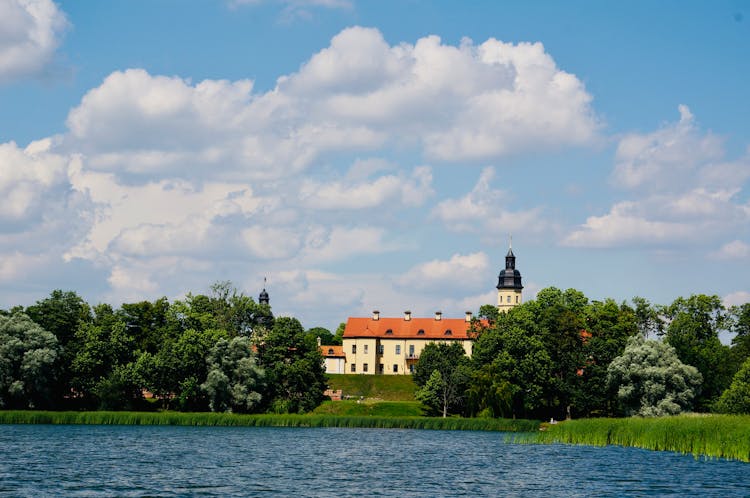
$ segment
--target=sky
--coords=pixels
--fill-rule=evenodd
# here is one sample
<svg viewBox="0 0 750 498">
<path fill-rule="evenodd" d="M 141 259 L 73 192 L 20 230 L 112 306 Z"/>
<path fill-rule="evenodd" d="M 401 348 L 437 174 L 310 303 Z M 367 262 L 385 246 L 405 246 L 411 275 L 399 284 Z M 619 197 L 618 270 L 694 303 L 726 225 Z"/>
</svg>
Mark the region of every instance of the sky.
<svg viewBox="0 0 750 498">
<path fill-rule="evenodd" d="M 661 305 L 694 293 L 718 294 L 728 306 L 750 301 L 750 55 L 750 4 L 744 1 L 531 2 L 384 0 L 136 0 L 107 2 L 0 0 L 0 308 L 32 304 L 55 289 L 74 290 L 89 302 L 114 304 L 208 292 L 212 283 L 226 280 L 255 298 L 265 284 L 275 314 L 299 317 L 305 327 L 335 327 L 349 316 L 365 316 L 377 308 L 386 317 L 408 310 L 421 317 L 440 311 L 455 318 L 496 300 L 496 283 L 511 237 L 527 300 L 547 286 L 579 289 L 592 300 L 644 298 Z"/>
</svg>

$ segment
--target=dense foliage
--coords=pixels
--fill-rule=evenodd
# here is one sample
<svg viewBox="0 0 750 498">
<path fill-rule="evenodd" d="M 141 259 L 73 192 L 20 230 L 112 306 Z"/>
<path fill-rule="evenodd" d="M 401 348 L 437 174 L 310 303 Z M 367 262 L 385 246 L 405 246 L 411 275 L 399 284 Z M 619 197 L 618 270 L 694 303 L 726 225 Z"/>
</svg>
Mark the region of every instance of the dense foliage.
<svg viewBox="0 0 750 498">
<path fill-rule="evenodd" d="M 0 314 L 0 408 L 94 409 L 125 410 L 159 408 L 189 411 L 280 412 L 303 412 L 313 410 L 322 400 L 326 382 L 315 338 L 306 337 L 299 322 L 290 318 L 274 319 L 269 306 L 260 304 L 237 290 L 228 281 L 213 284 L 209 295 L 190 295 L 170 303 L 167 298 L 123 304 L 118 310 L 107 304 L 91 306 L 73 292 L 53 291 L 50 296 L 25 309 L 18 307 Z"/>
<path fill-rule="evenodd" d="M 472 323 L 471 332 L 475 339 L 471 358 L 462 370 L 466 389 L 454 393 L 446 412 L 474 416 L 550 419 L 628 415 L 659 415 L 688 411 L 711 411 L 741 365 L 750 355 L 750 305 L 725 309 L 718 297 L 701 295 L 679 298 L 667 306 L 654 305 L 638 296 L 629 303 L 618 303 L 613 300 L 591 301 L 576 289 L 545 288 L 535 298 L 501 314 L 494 305 L 483 305 Z M 420 398 L 429 406 L 439 406 L 436 386 L 444 385 L 444 369 L 434 376 L 436 360 L 431 354 L 420 358 L 414 380 L 422 387 Z M 735 332 L 732 348 L 724 345 L 719 340 L 719 331 Z M 443 359 L 458 367 L 459 361 L 443 354 Z M 732 392 L 743 392 L 739 386 Z"/>
</svg>

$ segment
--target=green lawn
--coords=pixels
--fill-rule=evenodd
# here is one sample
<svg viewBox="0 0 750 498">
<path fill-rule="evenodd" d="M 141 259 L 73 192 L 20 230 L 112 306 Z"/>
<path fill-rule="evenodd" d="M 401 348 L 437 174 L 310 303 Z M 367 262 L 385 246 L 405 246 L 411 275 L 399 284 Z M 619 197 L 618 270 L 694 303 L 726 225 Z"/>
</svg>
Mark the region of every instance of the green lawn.
<svg viewBox="0 0 750 498">
<path fill-rule="evenodd" d="M 329 387 L 334 390 L 341 389 L 345 396 L 372 398 L 387 401 L 415 401 L 414 394 L 416 387 L 410 375 L 374 375 L 352 374 L 329 374 Z"/>
<path fill-rule="evenodd" d="M 345 400 L 341 401 L 325 401 L 312 413 L 322 415 L 351 416 L 374 416 L 397 417 L 418 417 L 423 416 L 421 403 L 413 401 L 367 401 L 359 402 L 351 400 Z"/>
</svg>

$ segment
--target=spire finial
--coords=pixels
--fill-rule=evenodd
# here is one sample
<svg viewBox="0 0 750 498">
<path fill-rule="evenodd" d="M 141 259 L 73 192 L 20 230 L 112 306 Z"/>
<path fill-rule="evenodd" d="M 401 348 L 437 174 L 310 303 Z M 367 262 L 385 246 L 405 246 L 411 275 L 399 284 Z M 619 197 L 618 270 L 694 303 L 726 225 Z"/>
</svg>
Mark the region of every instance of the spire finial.
<svg viewBox="0 0 750 498">
<path fill-rule="evenodd" d="M 512 233 L 510 233 L 509 236 L 509 248 L 512 249 Z"/>
</svg>

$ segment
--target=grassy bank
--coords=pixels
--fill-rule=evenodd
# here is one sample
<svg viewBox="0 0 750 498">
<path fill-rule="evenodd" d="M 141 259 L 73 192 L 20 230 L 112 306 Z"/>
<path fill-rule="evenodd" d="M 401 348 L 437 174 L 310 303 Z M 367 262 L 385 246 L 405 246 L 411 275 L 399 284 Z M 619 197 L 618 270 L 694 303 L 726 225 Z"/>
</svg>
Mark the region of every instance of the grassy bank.
<svg viewBox="0 0 750 498">
<path fill-rule="evenodd" d="M 317 415 L 356 416 L 411 417 L 419 417 L 423 415 L 422 407 L 421 403 L 414 401 L 374 401 L 367 399 L 362 402 L 352 401 L 327 401 L 322 403 L 313 413 Z"/>
<path fill-rule="evenodd" d="M 525 420 L 409 417 L 359 416 L 342 416 L 319 414 L 297 415 L 248 415 L 204 413 L 158 412 L 106 412 L 102 411 L 86 412 L 15 411 L 0 411 L 0 424 L 71 424 L 94 425 L 169 425 L 192 426 L 234 426 L 257 427 L 331 427 L 354 428 L 385 428 L 453 430 L 514 431 L 533 431 L 538 429 L 538 422 Z"/>
<path fill-rule="evenodd" d="M 542 443 L 560 443 L 602 446 L 610 444 L 656 450 L 674 451 L 699 456 L 733 459 L 750 463 L 750 416 L 710 415 L 683 415 L 672 417 L 650 418 L 596 419 L 584 419 L 568 421 L 546 427 L 546 430 L 532 436 L 522 436 L 519 440 Z"/>
<path fill-rule="evenodd" d="M 347 374 L 328 374 L 329 388 L 336 390 L 341 389 L 344 395 L 356 397 L 375 398 L 387 401 L 415 401 L 414 394 L 416 386 L 412 379 L 411 375 L 369 375 Z"/>
</svg>

